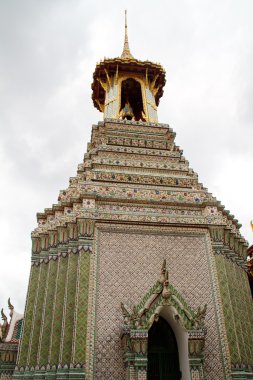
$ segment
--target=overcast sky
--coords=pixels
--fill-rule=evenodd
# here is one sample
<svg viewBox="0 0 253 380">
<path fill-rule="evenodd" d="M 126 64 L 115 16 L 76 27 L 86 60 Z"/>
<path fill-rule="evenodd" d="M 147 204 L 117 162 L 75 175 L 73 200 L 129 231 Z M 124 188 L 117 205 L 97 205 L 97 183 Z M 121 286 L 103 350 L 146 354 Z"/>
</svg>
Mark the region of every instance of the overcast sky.
<svg viewBox="0 0 253 380">
<path fill-rule="evenodd" d="M 177 134 L 176 142 L 181 147 L 192 168 L 199 174 L 200 181 L 233 213 L 243 226 L 241 232 L 252 245 L 253 237 L 249 222 L 253 217 L 252 207 L 253 129 L 253 0 L 247 0 L 138 0 L 119 1 L 57 0 L 0 0 L 0 163 L 1 183 L 0 224 L 1 238 L 0 261 L 1 276 L 0 287 L 0 307 L 7 309 L 7 299 L 9 295 L 17 311 L 23 312 L 30 267 L 31 246 L 30 233 L 36 225 L 36 213 L 57 202 L 59 190 L 67 187 L 69 176 L 75 176 L 77 165 L 81 162 L 90 137 L 92 124 L 102 120 L 102 115 L 92 106 L 90 85 L 96 62 L 105 57 L 115 57 L 120 55 L 123 47 L 124 20 L 124 8 L 128 9 L 129 42 L 132 54 L 139 59 L 160 62 L 167 71 L 167 83 L 158 111 L 159 121 L 169 123 Z"/>
</svg>

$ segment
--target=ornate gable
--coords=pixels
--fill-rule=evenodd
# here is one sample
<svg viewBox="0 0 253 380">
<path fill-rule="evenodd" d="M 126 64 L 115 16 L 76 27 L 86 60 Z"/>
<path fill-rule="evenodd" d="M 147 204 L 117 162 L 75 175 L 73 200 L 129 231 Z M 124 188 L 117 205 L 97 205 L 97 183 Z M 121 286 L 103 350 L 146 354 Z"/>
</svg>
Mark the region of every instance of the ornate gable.
<svg viewBox="0 0 253 380">
<path fill-rule="evenodd" d="M 168 271 L 166 267 L 166 260 L 164 260 L 161 271 L 160 278 L 155 284 L 144 296 L 138 305 L 133 306 L 132 312 L 128 311 L 125 305 L 121 302 L 121 307 L 124 319 L 124 324 L 122 327 L 122 336 L 121 336 L 124 353 L 124 360 L 128 373 L 132 373 L 133 377 L 130 376 L 129 380 L 138 378 L 138 372 L 142 371 L 141 375 L 143 379 L 147 377 L 148 332 L 152 325 L 158 321 L 161 314 L 168 313 L 176 322 L 184 332 L 188 334 L 188 348 L 189 364 L 191 379 L 197 378 L 201 380 L 205 378 L 204 371 L 204 357 L 203 353 L 205 342 L 206 329 L 204 323 L 207 307 L 208 305 L 200 306 L 197 311 L 192 310 L 185 300 L 169 282 L 169 278 Z"/>
</svg>

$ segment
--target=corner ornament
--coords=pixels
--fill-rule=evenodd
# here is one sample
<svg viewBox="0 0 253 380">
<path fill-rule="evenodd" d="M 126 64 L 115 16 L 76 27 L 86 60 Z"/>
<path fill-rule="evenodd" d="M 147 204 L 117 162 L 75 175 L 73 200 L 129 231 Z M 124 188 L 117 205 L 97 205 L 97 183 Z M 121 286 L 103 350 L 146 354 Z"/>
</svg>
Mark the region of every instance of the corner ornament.
<svg viewBox="0 0 253 380">
<path fill-rule="evenodd" d="M 8 330 L 8 321 L 7 317 L 4 312 L 2 307 L 1 312 L 1 317 L 3 321 L 3 324 L 0 323 L 0 342 L 4 341 L 5 338 Z"/>
</svg>

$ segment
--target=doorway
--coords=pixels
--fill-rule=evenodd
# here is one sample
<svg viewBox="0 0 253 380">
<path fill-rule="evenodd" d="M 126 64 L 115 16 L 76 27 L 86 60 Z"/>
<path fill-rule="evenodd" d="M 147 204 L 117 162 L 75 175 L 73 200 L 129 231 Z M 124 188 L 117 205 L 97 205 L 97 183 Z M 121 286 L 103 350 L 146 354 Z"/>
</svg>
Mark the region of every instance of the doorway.
<svg viewBox="0 0 253 380">
<path fill-rule="evenodd" d="M 130 107 L 131 107 L 133 112 L 134 118 L 136 121 L 143 120 L 143 106 L 142 95 L 141 86 L 139 82 L 132 78 L 128 78 L 128 79 L 122 81 L 121 92 L 121 111 L 129 101 Z M 131 120 L 131 117 L 126 117 L 130 120 Z"/>
<path fill-rule="evenodd" d="M 179 359 L 177 342 L 174 333 L 172 329 L 165 319 L 160 316 L 158 321 L 154 322 L 148 333 L 148 367 L 147 380 L 181 380 L 181 374 L 179 366 Z"/>
</svg>

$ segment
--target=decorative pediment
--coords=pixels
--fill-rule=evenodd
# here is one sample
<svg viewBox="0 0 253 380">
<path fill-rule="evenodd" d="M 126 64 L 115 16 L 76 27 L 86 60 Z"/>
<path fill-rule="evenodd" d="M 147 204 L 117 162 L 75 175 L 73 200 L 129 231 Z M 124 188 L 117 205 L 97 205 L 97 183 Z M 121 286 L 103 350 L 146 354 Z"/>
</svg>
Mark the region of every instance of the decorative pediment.
<svg viewBox="0 0 253 380">
<path fill-rule="evenodd" d="M 143 379 L 147 379 L 148 349 L 148 332 L 153 323 L 158 321 L 160 316 L 166 311 L 175 321 L 174 325 L 180 324 L 180 330 L 187 334 L 188 338 L 186 342 L 188 346 L 189 374 L 191 380 L 195 379 L 204 380 L 205 376 L 204 365 L 204 352 L 206 329 L 204 325 L 204 321 L 207 309 L 207 305 L 201 306 L 195 311 L 191 308 L 169 281 L 169 275 L 166 266 L 166 261 L 164 259 L 159 279 L 149 291 L 144 296 L 139 304 L 133 306 L 133 308 L 130 312 L 122 302 L 121 307 L 124 320 L 124 324 L 121 337 L 123 349 L 123 359 L 130 375 L 130 380 L 138 378 L 138 371 L 142 371 L 141 375 Z M 188 373 L 184 375 L 188 377 Z"/>
<path fill-rule="evenodd" d="M 139 304 L 135 305 L 130 312 L 122 302 L 121 307 L 124 319 L 125 328 L 126 327 L 133 329 L 148 329 L 152 326 L 153 322 L 159 318 L 159 313 L 164 306 L 171 307 L 176 321 L 181 324 L 184 329 L 188 331 L 195 330 L 200 330 L 204 329 L 204 320 L 206 313 L 207 305 L 201 306 L 196 311 L 192 310 L 188 304 L 173 286 L 173 285 L 169 283 L 169 278 L 168 271 L 166 267 L 166 260 L 164 260 L 161 271 L 159 280 L 154 285 L 143 297 Z"/>
</svg>

